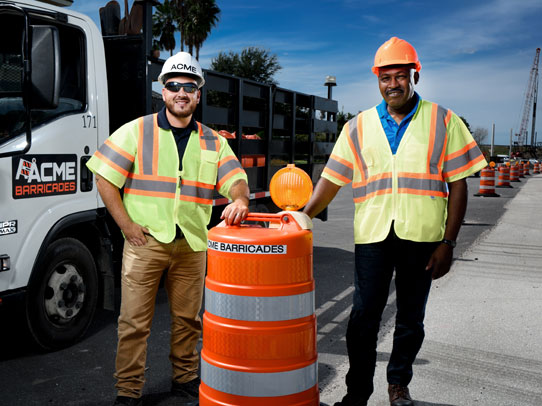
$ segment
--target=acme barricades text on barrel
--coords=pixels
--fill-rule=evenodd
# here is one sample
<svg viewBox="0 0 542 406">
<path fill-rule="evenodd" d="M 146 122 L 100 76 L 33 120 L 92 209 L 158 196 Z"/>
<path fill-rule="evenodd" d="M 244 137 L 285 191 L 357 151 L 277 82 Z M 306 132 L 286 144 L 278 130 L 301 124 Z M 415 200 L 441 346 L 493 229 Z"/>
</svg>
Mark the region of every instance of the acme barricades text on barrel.
<svg viewBox="0 0 542 406">
<path fill-rule="evenodd" d="M 312 266 L 312 232 L 302 228 L 291 213 L 284 212 L 277 214 L 250 214 L 246 220 L 271 223 L 269 228 L 253 225 L 227 226 L 223 223 L 208 232 L 208 263 L 205 292 L 205 311 L 203 317 L 203 346 L 201 354 L 201 366 L 200 405 L 242 406 L 319 405 L 317 366 L 315 300 Z"/>
</svg>

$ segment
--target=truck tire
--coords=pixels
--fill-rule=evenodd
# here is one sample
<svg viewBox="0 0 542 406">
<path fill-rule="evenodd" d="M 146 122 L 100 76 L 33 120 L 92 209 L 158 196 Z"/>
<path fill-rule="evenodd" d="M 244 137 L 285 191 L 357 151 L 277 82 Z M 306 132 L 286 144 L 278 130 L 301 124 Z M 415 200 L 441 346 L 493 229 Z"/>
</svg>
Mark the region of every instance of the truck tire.
<svg viewBox="0 0 542 406">
<path fill-rule="evenodd" d="M 97 304 L 99 289 L 96 265 L 90 252 L 79 240 L 71 238 L 63 238 L 53 242 L 47 249 L 42 261 L 34 271 L 28 287 L 28 293 L 26 301 L 26 319 L 31 334 L 36 343 L 43 349 L 50 350 L 68 347 L 80 339 L 86 332 L 93 318 Z"/>
</svg>

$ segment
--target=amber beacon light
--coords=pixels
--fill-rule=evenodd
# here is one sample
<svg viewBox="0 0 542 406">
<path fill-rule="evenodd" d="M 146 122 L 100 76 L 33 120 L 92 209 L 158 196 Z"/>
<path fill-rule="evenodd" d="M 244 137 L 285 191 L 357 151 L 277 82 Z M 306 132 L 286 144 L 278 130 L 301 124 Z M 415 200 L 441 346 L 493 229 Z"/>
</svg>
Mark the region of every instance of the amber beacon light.
<svg viewBox="0 0 542 406">
<path fill-rule="evenodd" d="M 307 173 L 293 164 L 289 164 L 275 173 L 270 182 L 270 194 L 273 201 L 277 206 L 284 210 L 293 211 L 303 208 L 307 203 L 312 195 L 313 187 L 311 179 Z"/>
</svg>

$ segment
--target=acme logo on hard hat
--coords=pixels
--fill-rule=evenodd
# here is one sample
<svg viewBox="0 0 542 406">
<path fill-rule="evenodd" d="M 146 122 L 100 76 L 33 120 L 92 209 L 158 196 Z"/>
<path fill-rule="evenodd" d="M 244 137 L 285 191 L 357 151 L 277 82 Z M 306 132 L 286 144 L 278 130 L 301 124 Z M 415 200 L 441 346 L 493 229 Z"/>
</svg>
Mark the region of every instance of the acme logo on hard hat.
<svg viewBox="0 0 542 406">
<path fill-rule="evenodd" d="M 196 74 L 197 72 L 196 68 L 194 66 L 188 65 L 181 63 L 177 63 L 179 64 L 173 64 L 173 67 L 172 65 L 171 70 L 177 70 L 190 71 Z"/>
</svg>

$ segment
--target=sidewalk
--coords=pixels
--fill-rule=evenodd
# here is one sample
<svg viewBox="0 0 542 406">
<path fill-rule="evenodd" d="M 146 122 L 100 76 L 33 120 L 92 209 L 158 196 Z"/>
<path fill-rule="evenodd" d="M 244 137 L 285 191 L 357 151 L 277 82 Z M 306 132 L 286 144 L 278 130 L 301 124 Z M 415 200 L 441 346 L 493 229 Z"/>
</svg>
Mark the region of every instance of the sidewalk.
<svg viewBox="0 0 542 406">
<path fill-rule="evenodd" d="M 507 210 L 495 227 L 480 239 L 455 262 L 449 275 L 434 283 L 430 294 L 426 318 L 426 338 L 414 367 L 414 378 L 409 387 L 417 406 L 542 406 L 542 174 L 530 177 L 519 193 L 506 206 Z M 380 340 L 375 378 L 375 391 L 369 402 L 369 406 L 389 406 L 385 370 L 391 349 L 393 330 Z M 322 401 L 333 405 L 332 399 L 340 399 L 344 393 L 344 376 L 349 365 L 343 365 L 330 386 L 336 389 L 322 395 Z"/>
</svg>

